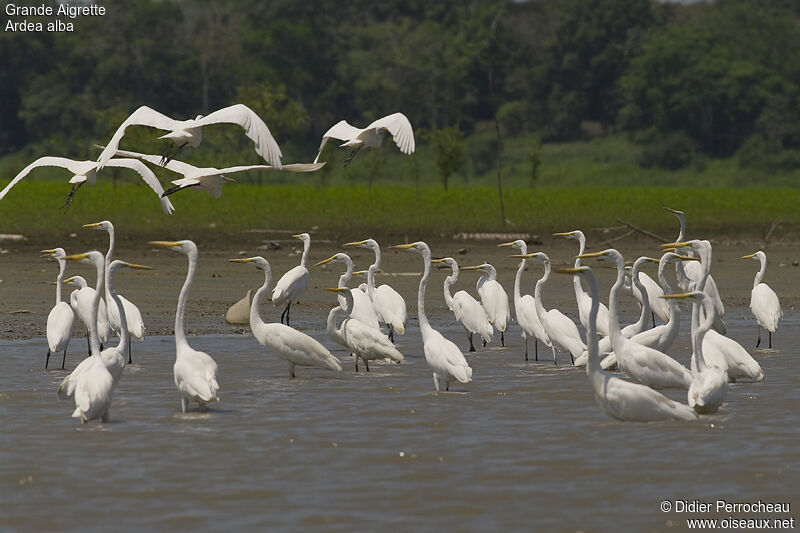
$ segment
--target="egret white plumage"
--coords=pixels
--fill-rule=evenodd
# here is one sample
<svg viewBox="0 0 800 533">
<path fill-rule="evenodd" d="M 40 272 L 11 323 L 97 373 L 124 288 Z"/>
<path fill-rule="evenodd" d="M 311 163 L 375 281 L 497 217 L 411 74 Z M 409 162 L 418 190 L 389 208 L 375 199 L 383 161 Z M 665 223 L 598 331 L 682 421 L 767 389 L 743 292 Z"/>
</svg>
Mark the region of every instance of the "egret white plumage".
<svg viewBox="0 0 800 533">
<path fill-rule="evenodd" d="M 573 283 L 579 314 L 580 321 L 586 330 L 588 330 L 588 323 L 589 313 L 591 306 L 591 297 L 582 287 L 580 274 L 573 275 Z M 600 301 L 598 310 L 597 331 L 600 336 L 609 336 L 608 319 L 608 308 Z M 568 232 L 562 232 L 554 233 L 553 236 L 557 236 L 577 240 L 579 244 L 578 256 L 585 252 L 586 240 L 584 233 L 580 230 L 575 230 Z M 577 268 L 581 266 L 581 260 L 576 256 L 573 268 Z"/>
<path fill-rule="evenodd" d="M 451 268 L 452 274 L 444 279 L 444 299 L 449 309 L 453 312 L 456 319 L 464 328 L 467 332 L 469 340 L 469 351 L 474 352 L 473 336 L 476 332 L 483 338 L 484 342 L 491 342 L 493 329 L 484 307 L 471 295 L 463 290 L 457 291 L 455 295 L 451 295 L 450 287 L 458 280 L 459 268 L 457 262 L 451 257 L 432 260 L 433 263 L 445 263 Z"/>
<path fill-rule="evenodd" d="M 767 284 L 763 282 L 766 266 L 766 255 L 762 250 L 742 257 L 744 259 L 754 259 L 760 261 L 760 269 L 755 276 L 751 293 L 750 308 L 757 320 L 757 331 L 758 335 L 756 345 L 756 349 L 760 346 L 761 339 L 760 327 L 767 329 L 769 336 L 769 343 L 768 348 L 772 348 L 771 336 L 778 329 L 783 314 L 777 294 Z"/>
<path fill-rule="evenodd" d="M 543 305 L 541 297 L 542 288 L 549 278 L 551 273 L 551 263 L 549 258 L 544 252 L 536 252 L 511 256 L 514 257 L 533 258 L 542 262 L 544 266 L 544 275 L 537 281 L 534 292 L 534 300 L 537 314 L 551 343 L 554 365 L 557 361 L 556 349 L 570 353 L 572 362 L 586 350 L 586 346 L 581 337 L 577 327 L 571 319 L 557 309 L 546 310 Z"/>
<path fill-rule="evenodd" d="M 691 372 L 671 357 L 654 349 L 631 341 L 622 335 L 619 323 L 618 307 L 619 293 L 623 285 L 625 273 L 623 256 L 616 249 L 609 249 L 599 252 L 583 254 L 581 259 L 606 256 L 615 261 L 617 268 L 617 279 L 611 290 L 609 300 L 610 322 L 612 345 L 619 367 L 640 383 L 656 389 L 673 388 L 682 388 L 688 390 L 691 383 Z"/>
<path fill-rule="evenodd" d="M 324 147 L 329 139 L 337 139 L 345 142 L 339 147 L 353 147 L 352 151 L 345 161 L 344 166 L 348 165 L 358 151 L 363 147 L 379 147 L 382 143 L 382 133 L 387 130 L 392 136 L 394 141 L 402 153 L 409 154 L 415 152 L 415 143 L 412 126 L 406 116 L 398 112 L 376 120 L 363 129 L 357 128 L 342 120 L 334 125 L 324 134 L 314 164 L 318 161 Z"/>
<path fill-rule="evenodd" d="M 85 326 L 87 333 L 87 348 L 89 345 L 89 322 L 91 314 L 91 308 L 94 296 L 95 288 L 89 287 L 87 281 L 81 276 L 76 275 L 64 280 L 63 283 L 77 286 L 79 288 L 72 291 L 70 295 L 70 304 L 75 314 Z M 101 298 L 98 313 L 98 331 L 101 344 L 107 341 L 111 334 L 111 329 L 108 323 L 107 312 L 105 303 Z M 90 346 L 87 351 L 90 355 Z"/>
<path fill-rule="evenodd" d="M 97 173 L 101 170 L 98 163 L 93 161 L 78 161 L 62 157 L 46 156 L 38 159 L 23 169 L 0 193 L 0 200 L 5 197 L 12 187 L 31 172 L 35 168 L 44 166 L 65 168 L 74 174 L 68 182 L 74 185 L 65 200 L 64 207 L 68 207 L 78 189 L 84 184 L 95 185 Z M 126 168 L 136 171 L 150 188 L 158 195 L 164 212 L 170 214 L 174 211 L 174 207 L 169 199 L 161 197 L 164 190 L 154 173 L 143 163 L 136 159 L 116 158 L 109 159 L 106 165 L 113 167 Z"/>
<path fill-rule="evenodd" d="M 727 371 L 729 378 L 733 380 L 744 378 L 756 381 L 762 381 L 764 376 L 763 370 L 758 363 L 738 342 L 717 332 L 715 328 L 705 335 L 703 342 L 703 351 L 705 359 L 710 366 L 716 366 Z M 694 254 L 699 258 L 702 269 L 700 280 L 696 285 L 695 289 L 704 292 L 705 284 L 709 276 L 711 266 L 712 252 L 711 244 L 706 240 L 696 240 L 663 244 L 662 249 L 670 249 L 691 248 Z"/>
<path fill-rule="evenodd" d="M 725 370 L 707 364 L 703 355 L 703 338 L 713 325 L 714 315 L 713 301 L 704 292 L 697 291 L 683 294 L 664 295 L 664 299 L 693 299 L 692 324 L 692 369 L 692 381 L 688 391 L 688 404 L 698 413 L 705 414 L 717 411 L 726 396 L 728 384 L 728 376 Z M 701 322 L 700 309 L 701 305 L 706 308 Z"/>
<path fill-rule="evenodd" d="M 206 116 L 198 115 L 195 119 L 183 120 L 176 120 L 146 106 L 142 106 L 132 113 L 117 129 L 98 158 L 99 169 L 108 164 L 113 156 L 118 150 L 120 142 L 128 127 L 136 125 L 147 126 L 162 130 L 172 130 L 158 138 L 169 139 L 175 148 L 170 147 L 164 152 L 161 164 L 165 164 L 173 158 L 187 145 L 195 148 L 199 146 L 202 140 L 202 127 L 213 124 L 228 123 L 240 125 L 248 136 L 254 143 L 256 152 L 271 165 L 279 169 L 281 165 L 280 159 L 282 155 L 279 147 L 267 126 L 259 116 L 248 107 L 242 104 L 236 104 L 216 111 Z"/>
<path fill-rule="evenodd" d="M 251 303 L 250 314 L 250 324 L 251 330 L 259 343 L 269 348 L 274 355 L 288 362 L 290 377 L 295 378 L 295 365 L 308 366 L 316 366 L 336 371 L 342 371 L 341 363 L 319 342 L 308 335 L 286 325 L 278 323 L 265 323 L 259 312 L 259 305 L 269 290 L 272 280 L 271 268 L 267 260 L 260 256 L 254 257 L 229 259 L 230 262 L 245 263 L 253 263 L 258 269 L 263 271 L 265 276 L 264 284 L 256 292 Z"/>
<path fill-rule="evenodd" d="M 307 290 L 309 278 L 309 272 L 307 268 L 307 263 L 311 237 L 308 233 L 291 235 L 292 237 L 303 241 L 303 252 L 301 258 L 300 264 L 286 272 L 276 283 L 271 296 L 272 304 L 276 307 L 286 305 L 281 314 L 280 321 L 282 324 L 285 315 L 286 319 L 286 324 L 289 325 L 289 314 L 291 303 L 302 295 Z"/>
<path fill-rule="evenodd" d="M 354 305 L 350 310 L 350 315 L 360 321 L 367 326 L 378 330 L 380 329 L 378 318 L 369 295 L 361 291 L 353 293 Z M 346 287 L 347 283 L 352 277 L 354 269 L 354 265 L 351 259 L 347 254 L 342 253 L 338 253 L 326 259 L 318 262 L 314 266 L 320 266 L 335 261 L 343 262 L 346 266 L 346 270 L 340 277 L 338 283 L 339 288 Z M 339 305 L 344 308 L 345 300 L 344 293 L 339 294 Z"/>
<path fill-rule="evenodd" d="M 456 381 L 463 383 L 469 383 L 472 378 L 472 371 L 463 354 L 453 342 L 447 339 L 430 325 L 426 315 L 424 302 L 426 288 L 431 272 L 432 259 L 430 249 L 426 243 L 422 241 L 392 246 L 388 249 L 410 250 L 421 255 L 424 263 L 424 269 L 418 291 L 418 313 L 421 333 L 423 340 L 423 347 L 426 361 L 433 370 L 433 379 L 436 391 L 440 391 L 440 380 L 445 382 L 445 390 L 449 390 L 449 382 Z"/>
<path fill-rule="evenodd" d="M 72 414 L 73 418 L 80 418 L 83 423 L 99 418 L 106 423 L 109 418 L 109 411 L 113 394 L 114 380 L 101 357 L 100 342 L 97 332 L 97 312 L 105 281 L 105 265 L 103 255 L 96 251 L 90 252 L 66 256 L 64 260 L 76 260 L 93 264 L 97 271 L 97 284 L 90 317 L 90 344 L 91 354 L 81 370 L 76 369 L 72 374 L 76 374 L 74 383 L 67 385 L 70 375 L 62 382 L 58 392 L 59 398 L 64 398 L 63 389 L 69 387 L 69 395 L 73 395 L 76 408 Z"/>
<path fill-rule="evenodd" d="M 193 188 L 204 191 L 214 198 L 220 198 L 222 191 L 222 185 L 227 182 L 236 181 L 226 175 L 252 171 L 272 171 L 276 170 L 294 172 L 313 172 L 323 167 L 327 163 L 304 163 L 284 164 L 279 168 L 269 165 L 248 165 L 229 167 L 220 169 L 212 167 L 197 167 L 184 162 L 173 159 L 163 165 L 166 169 L 183 175 L 183 178 L 171 181 L 174 186 L 163 192 L 161 196 L 167 196 L 186 188 Z M 160 164 L 161 156 L 118 150 L 116 155 L 140 159 L 153 164 Z"/>
<path fill-rule="evenodd" d="M 62 369 L 64 368 L 67 348 L 72 336 L 72 329 L 74 318 L 74 313 L 69 303 L 62 300 L 62 284 L 66 267 L 65 252 L 63 248 L 41 250 L 42 256 L 55 258 L 59 265 L 59 272 L 56 282 L 56 303 L 49 313 L 47 318 L 46 333 L 48 348 L 45 368 L 47 369 L 51 353 L 63 352 Z"/>
<path fill-rule="evenodd" d="M 186 278 L 179 295 L 176 313 L 175 324 L 176 361 L 173 367 L 175 384 L 181 399 L 182 412 L 186 412 L 190 402 L 198 402 L 199 409 L 204 412 L 207 408 L 206 404 L 213 401 L 219 401 L 217 375 L 218 366 L 211 356 L 204 352 L 191 348 L 186 337 L 184 324 L 186 305 L 198 262 L 198 251 L 195 243 L 189 240 L 179 241 L 150 241 L 150 244 L 172 250 L 186 255 L 188 259 L 188 269 Z"/>
<path fill-rule="evenodd" d="M 575 275 L 580 275 L 586 280 L 590 290 L 592 305 L 590 309 L 589 326 L 587 330 L 587 347 L 588 351 L 587 374 L 598 404 L 608 416 L 623 421 L 646 422 L 668 420 L 697 420 L 697 414 L 688 406 L 674 401 L 647 386 L 628 382 L 613 376 L 601 369 L 599 358 L 596 322 L 599 305 L 599 297 L 596 279 L 589 267 L 582 266 L 576 268 L 560 269 L 559 272 Z M 610 316 L 613 321 L 614 312 L 612 309 Z"/>
<path fill-rule="evenodd" d="M 375 280 L 375 273 L 381 266 L 381 252 L 378 244 L 373 238 L 360 241 L 345 243 L 344 246 L 354 246 L 371 249 L 375 255 L 375 260 L 367 270 L 367 290 L 380 323 L 386 324 L 389 330 L 389 337 L 394 343 L 394 332 L 403 335 L 405 331 L 407 320 L 407 308 L 405 300 L 397 291 L 387 284 L 377 286 Z"/>
<path fill-rule="evenodd" d="M 484 263 L 479 265 L 463 267 L 462 270 L 477 270 L 485 273 L 479 279 L 476 285 L 477 290 L 481 299 L 481 303 L 491 324 L 501 333 L 501 346 L 504 346 L 504 333 L 507 329 L 510 313 L 509 300 L 506 292 L 496 278 L 497 274 L 495 269 L 490 263 Z M 488 342 L 484 338 L 484 345 Z"/>
<path fill-rule="evenodd" d="M 516 318 L 522 330 L 522 335 L 525 342 L 525 349 L 524 360 L 528 361 L 528 339 L 533 337 L 535 345 L 535 360 L 538 361 L 538 342 L 541 340 L 545 346 L 551 346 L 551 343 L 538 316 L 536 309 L 535 301 L 533 296 L 529 294 L 522 295 L 520 286 L 522 274 L 526 267 L 528 259 L 526 256 L 527 252 L 527 245 L 524 240 L 519 239 L 514 241 L 499 244 L 498 247 L 510 247 L 518 249 L 522 258 L 515 277 L 514 294 L 514 302 Z"/>
<path fill-rule="evenodd" d="M 362 291 L 352 290 L 346 287 L 338 287 L 325 289 L 343 295 L 345 302 L 333 310 L 334 320 L 339 316 L 344 316 L 344 319 L 336 333 L 343 339 L 345 344 L 353 353 L 355 360 L 355 371 L 358 372 L 358 359 L 364 360 L 366 371 L 369 372 L 369 360 L 387 359 L 399 364 L 404 360 L 404 356 L 397 350 L 387 336 L 379 329 L 368 326 L 359 320 L 353 317 L 352 312 L 354 300 L 353 295 Z"/>
<path fill-rule="evenodd" d="M 140 312 L 137 306 L 124 297 L 119 295 L 125 310 L 127 325 L 127 329 L 131 336 L 135 337 L 142 342 L 146 334 L 146 329 Z M 113 260 L 113 256 L 115 245 L 115 230 L 113 224 L 107 220 L 95 223 L 86 224 L 82 227 L 105 231 L 109 234 L 109 246 L 105 256 L 106 272 L 106 278 L 108 277 L 108 266 Z M 108 278 L 105 283 L 106 290 L 105 298 L 108 322 L 112 330 L 121 335 L 121 319 L 117 307 L 114 303 L 110 292 Z M 132 364 L 132 356 L 129 336 L 128 341 L 128 364 Z"/>
<path fill-rule="evenodd" d="M 122 327 L 118 345 L 101 349 L 100 357 L 113 379 L 115 386 L 121 378 L 128 356 L 127 352 L 129 336 L 126 327 Z M 122 267 L 150 270 L 151 267 L 130 263 L 114 259 L 107 269 L 107 274 L 108 291 L 111 295 L 113 304 L 117 306 L 122 325 L 126 326 L 125 314 L 123 305 L 113 286 L 114 273 Z M 85 359 L 62 381 L 58 390 L 58 399 L 65 399 L 72 396 L 82 373 L 93 364 L 91 356 Z M 91 306 L 94 306 L 94 295 L 96 291 L 93 291 Z M 90 307 L 90 321 L 92 316 L 92 307 Z M 88 261 L 95 261 L 91 257 Z M 99 313 L 97 317 L 99 322 Z"/>
</svg>

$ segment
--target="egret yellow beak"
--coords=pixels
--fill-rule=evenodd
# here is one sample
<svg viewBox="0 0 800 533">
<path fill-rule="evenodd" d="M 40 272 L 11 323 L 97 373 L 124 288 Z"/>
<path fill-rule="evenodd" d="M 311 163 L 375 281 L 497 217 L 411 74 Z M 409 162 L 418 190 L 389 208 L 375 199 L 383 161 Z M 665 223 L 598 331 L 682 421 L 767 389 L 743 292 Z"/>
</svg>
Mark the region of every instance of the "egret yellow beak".
<svg viewBox="0 0 800 533">
<path fill-rule="evenodd" d="M 671 213 L 676 215 L 681 214 L 683 214 L 683 212 L 678 210 L 672 209 L 668 207 L 664 206 L 663 209 Z"/>
<path fill-rule="evenodd" d="M 362 240 L 362 241 L 349 242 L 344 244 L 344 246 L 352 247 L 353 246 L 361 246 L 365 244 L 366 244 L 366 240 Z"/>
<path fill-rule="evenodd" d="M 693 298 L 697 297 L 694 294 L 690 293 L 682 293 L 678 294 L 674 294 L 664 295 L 659 296 L 664 299 L 684 299 Z"/>
<path fill-rule="evenodd" d="M 395 245 L 388 247 L 388 249 L 400 249 L 404 250 L 409 249 L 414 247 L 414 243 L 410 243 L 406 244 Z"/>
<path fill-rule="evenodd" d="M 354 276 L 359 275 L 365 275 L 369 272 L 365 270 L 354 271 L 353 274 Z"/>
<path fill-rule="evenodd" d="M 576 258 L 582 259 L 599 257 L 607 255 L 605 251 L 600 251 L 602 252 L 598 252 L 586 253 L 576 256 Z"/>
<path fill-rule="evenodd" d="M 292 237 L 298 239 L 302 239 L 302 234 L 296 234 L 292 235 Z"/>
<path fill-rule="evenodd" d="M 334 256 L 332 256 L 324 260 L 320 261 L 315 264 L 315 266 L 320 266 L 326 264 L 335 260 L 337 258 Z"/>
<path fill-rule="evenodd" d="M 563 237 L 568 237 L 573 235 L 573 232 L 559 232 L 551 234 L 554 236 Z"/>
<path fill-rule="evenodd" d="M 476 265 L 472 266 L 465 266 L 460 268 L 460 270 L 478 270 L 482 268 L 482 266 L 480 265 Z"/>
<path fill-rule="evenodd" d="M 223 180 L 226 182 L 235 182 L 237 181 L 233 178 L 227 177 L 228 176 L 223 176 Z"/>
<path fill-rule="evenodd" d="M 87 253 L 80 253 L 78 254 L 74 254 L 65 256 L 64 259 L 67 260 L 81 260 L 86 258 L 90 255 Z"/>
<path fill-rule="evenodd" d="M 55 249 L 47 249 L 45 250 L 40 250 L 40 257 L 49 257 L 53 254 L 55 253 Z"/>
<path fill-rule="evenodd" d="M 98 227 L 102 225 L 102 222 L 98 222 L 94 223 L 85 224 L 81 227 L 88 228 L 94 228 Z"/>
<path fill-rule="evenodd" d="M 445 262 L 445 258 L 440 258 L 436 259 L 432 259 L 431 263 L 441 263 Z"/>
<path fill-rule="evenodd" d="M 743 256 L 742 255 L 742 259 L 751 259 L 756 257 L 756 255 L 755 253 L 747 255 Z"/>
<path fill-rule="evenodd" d="M 516 258 L 530 258 L 534 256 L 536 254 L 534 253 L 529 253 L 525 254 L 514 254 L 509 257 Z"/>
<path fill-rule="evenodd" d="M 566 274 L 579 274 L 589 269 L 586 267 L 579 267 L 577 268 L 571 267 L 567 268 L 557 268 L 553 270 L 557 273 Z"/>
<path fill-rule="evenodd" d="M 686 247 L 690 246 L 690 243 L 686 241 L 683 242 L 667 243 L 660 245 L 662 249 L 666 250 L 682 248 L 682 247 Z"/>
<path fill-rule="evenodd" d="M 508 242 L 496 245 L 499 247 L 510 247 L 514 245 L 516 241 L 511 241 L 513 242 Z"/>
<path fill-rule="evenodd" d="M 179 241 L 148 241 L 149 244 L 160 247 L 169 248 L 181 245 Z"/>
<path fill-rule="evenodd" d="M 324 290 L 331 292 L 344 292 L 347 290 L 344 288 L 327 288 Z"/>
<path fill-rule="evenodd" d="M 149 266 L 143 265 L 130 263 L 126 263 L 126 266 L 130 268 L 137 269 L 147 270 L 151 270 L 154 268 Z"/>
<path fill-rule="evenodd" d="M 251 262 L 255 259 L 253 258 L 232 258 L 234 259 L 229 259 L 227 260 L 228 262 L 245 263 Z"/>
</svg>

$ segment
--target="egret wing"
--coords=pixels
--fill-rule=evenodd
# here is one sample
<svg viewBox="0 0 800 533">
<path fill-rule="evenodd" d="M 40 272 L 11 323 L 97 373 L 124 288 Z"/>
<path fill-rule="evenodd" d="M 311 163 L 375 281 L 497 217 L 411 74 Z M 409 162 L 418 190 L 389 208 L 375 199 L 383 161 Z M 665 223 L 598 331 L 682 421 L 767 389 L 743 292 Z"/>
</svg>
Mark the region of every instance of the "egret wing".
<svg viewBox="0 0 800 533">
<path fill-rule="evenodd" d="M 415 150 L 415 142 L 413 133 L 413 129 L 409 120 L 404 114 L 398 112 L 379 119 L 370 124 L 366 129 L 372 128 L 383 129 L 387 130 L 392 136 L 400 151 L 407 154 L 412 154 Z"/>
<path fill-rule="evenodd" d="M 116 158 L 108 160 L 107 166 L 127 168 L 136 171 L 150 188 L 158 195 L 165 213 L 170 214 L 174 211 L 174 207 L 168 197 L 162 197 L 164 190 L 154 173 L 141 161 L 137 159 L 121 158 Z"/>
<path fill-rule="evenodd" d="M 146 106 L 141 106 L 128 117 L 117 129 L 98 158 L 98 171 L 104 167 L 117 151 L 121 140 L 125 133 L 127 127 L 134 125 L 138 125 L 147 126 L 162 130 L 174 130 L 183 126 L 186 122 L 173 119 L 153 109 Z"/>
<path fill-rule="evenodd" d="M 89 161 L 77 161 L 67 158 L 51 156 L 46 156 L 38 159 L 27 166 L 15 176 L 15 177 L 0 193 L 0 200 L 4 197 L 16 183 L 26 176 L 35 168 L 45 166 L 56 166 L 65 168 L 74 174 L 79 175 L 84 174 L 94 167 L 96 163 Z"/>
<path fill-rule="evenodd" d="M 351 125 L 344 120 L 341 120 L 329 129 L 323 136 L 318 152 L 317 156 L 314 161 L 315 165 L 317 163 L 320 155 L 329 138 L 334 138 L 339 140 L 348 141 L 356 138 L 363 130 L 362 130 Z"/>
<path fill-rule="evenodd" d="M 269 163 L 277 169 L 281 169 L 281 160 L 282 154 L 278 145 L 264 121 L 250 108 L 242 104 L 235 104 L 212 113 L 194 122 L 196 126 L 201 126 L 219 123 L 232 123 L 237 124 L 244 128 L 246 134 L 255 144 L 255 151 Z"/>
</svg>

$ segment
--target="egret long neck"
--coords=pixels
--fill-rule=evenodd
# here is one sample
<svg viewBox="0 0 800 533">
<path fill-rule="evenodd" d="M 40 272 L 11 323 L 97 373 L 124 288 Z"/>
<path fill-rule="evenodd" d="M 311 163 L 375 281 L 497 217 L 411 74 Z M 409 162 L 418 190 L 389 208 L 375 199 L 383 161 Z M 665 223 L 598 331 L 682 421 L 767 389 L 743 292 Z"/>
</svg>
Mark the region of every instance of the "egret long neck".
<svg viewBox="0 0 800 533">
<path fill-rule="evenodd" d="M 618 303 L 619 291 L 623 288 L 625 275 L 624 266 L 624 261 L 622 257 L 618 255 L 615 257 L 617 269 L 617 278 L 611 289 L 609 297 L 609 327 L 613 348 L 618 357 L 620 353 L 619 349 L 625 340 L 621 333 L 618 311 Z"/>
<path fill-rule="evenodd" d="M 650 313 L 649 297 L 645 286 L 641 283 L 638 270 L 631 272 L 631 276 L 632 282 L 637 290 L 639 291 L 641 298 L 641 311 L 637 325 L 639 331 L 643 330 L 645 326 Z"/>
<path fill-rule="evenodd" d="M 368 269 L 367 274 L 367 281 L 368 293 L 370 300 L 374 300 L 375 294 L 375 286 L 374 275 L 375 271 L 378 267 L 378 263 L 377 261 L 371 265 Z"/>
<path fill-rule="evenodd" d="M 62 302 L 62 286 L 66 268 L 66 260 L 62 259 L 58 259 L 59 267 L 59 273 L 57 277 L 56 284 L 56 305 Z"/>
<path fill-rule="evenodd" d="M 765 274 L 766 264 L 766 257 L 759 255 L 760 269 L 755 276 L 753 286 L 754 288 L 762 282 Z"/>
<path fill-rule="evenodd" d="M 309 253 L 310 247 L 310 239 L 304 239 L 304 247 L 302 257 L 301 255 L 301 260 L 300 265 L 304 267 L 307 267 L 307 258 Z"/>
<path fill-rule="evenodd" d="M 698 372 L 702 372 L 708 368 L 704 359 L 702 346 L 704 337 L 713 325 L 715 317 L 715 310 L 712 301 L 708 298 L 703 298 L 702 301 L 698 301 L 694 302 L 692 313 L 692 336 L 693 352 L 692 356 L 695 364 L 690 368 L 697 368 Z M 703 313 L 699 312 L 702 306 Z M 701 315 L 703 316 L 701 324 Z"/>
<path fill-rule="evenodd" d="M 95 264 L 97 271 L 97 280 L 90 313 L 89 329 L 90 331 L 90 350 L 92 355 L 100 356 L 100 342 L 97 323 L 98 324 L 99 305 L 105 286 L 105 264 L 101 255 L 97 254 Z"/>
<path fill-rule="evenodd" d="M 189 250 L 187 254 L 188 260 L 188 269 L 186 278 L 179 295 L 178 304 L 175 321 L 175 333 L 176 345 L 188 345 L 185 334 L 184 322 L 186 306 L 190 290 L 192 285 L 196 270 L 198 258 L 196 250 Z"/>
<path fill-rule="evenodd" d="M 444 286 L 444 297 L 446 304 L 450 310 L 454 310 L 454 303 L 450 288 L 457 281 L 458 277 L 458 267 L 454 265 L 451 265 L 453 269 L 453 273 L 449 276 L 445 278 L 443 288 Z"/>
<path fill-rule="evenodd" d="M 110 226 L 106 228 L 109 235 L 109 246 L 107 252 L 105 256 L 105 268 L 104 272 L 105 282 L 105 288 L 106 304 L 111 306 L 111 296 L 108 291 L 108 267 L 111 263 L 113 259 L 113 255 L 115 247 L 115 232 L 113 226 Z"/>
<path fill-rule="evenodd" d="M 673 291 L 666 277 L 665 272 L 667 261 L 663 259 L 659 261 L 658 274 L 659 283 L 665 295 L 669 295 L 673 293 Z M 680 319 L 680 311 L 678 306 L 674 299 L 667 299 L 666 301 L 669 308 L 670 312 L 667 324 L 671 327 L 677 327 Z"/>
<path fill-rule="evenodd" d="M 599 309 L 599 294 L 597 284 L 593 275 L 589 275 L 588 282 L 592 302 L 589 315 L 587 335 L 587 348 L 588 352 L 587 373 L 594 386 L 595 390 L 598 390 L 598 380 L 602 382 L 602 374 L 599 357 L 599 350 L 597 334 L 597 317 Z"/>
<path fill-rule="evenodd" d="M 576 299 L 580 298 L 584 291 L 581 282 L 581 277 L 578 273 L 573 276 L 573 283 L 574 291 L 576 295 Z M 585 250 L 585 237 L 580 233 L 578 237 L 579 243 L 579 251 L 578 256 L 583 254 Z M 574 267 L 577 268 L 581 266 L 581 261 L 580 257 L 575 257 Z"/>
<path fill-rule="evenodd" d="M 424 263 L 424 269 L 422 278 L 421 278 L 418 290 L 418 316 L 421 330 L 425 333 L 426 330 L 431 328 L 425 312 L 425 294 L 426 288 L 431 272 L 431 255 L 429 250 L 423 250 L 422 254 Z"/>
<path fill-rule="evenodd" d="M 519 303 L 521 299 L 521 277 L 525 269 L 526 265 L 526 259 L 522 258 L 515 277 L 514 292 L 514 296 L 515 308 L 517 308 Z"/>
<path fill-rule="evenodd" d="M 544 261 L 544 275 L 537 281 L 534 292 L 534 300 L 537 314 L 540 320 L 544 325 L 546 312 L 541 299 L 541 291 L 542 287 L 549 277 L 551 269 L 549 261 Z"/>
<path fill-rule="evenodd" d="M 347 282 L 351 279 L 354 269 L 354 264 L 350 261 L 345 261 L 346 267 L 346 271 L 340 277 L 338 283 L 338 288 L 344 288 L 347 286 Z M 338 294 L 338 299 L 340 306 L 345 307 L 345 298 L 342 292 Z"/>
<path fill-rule="evenodd" d="M 128 348 L 128 344 L 130 336 L 127 326 L 127 319 L 122 301 L 114 289 L 113 284 L 113 273 L 110 268 L 107 271 L 106 288 L 118 310 L 119 314 L 120 330 L 119 342 L 117 348 L 125 353 Z"/>
<path fill-rule="evenodd" d="M 272 281 L 272 275 L 270 267 L 268 267 L 264 270 L 265 280 L 261 287 L 256 292 L 251 303 L 250 314 L 250 325 L 253 332 L 258 328 L 262 327 L 265 323 L 261 317 L 259 311 L 259 306 L 264 295 L 264 294 L 268 292 Z"/>
</svg>

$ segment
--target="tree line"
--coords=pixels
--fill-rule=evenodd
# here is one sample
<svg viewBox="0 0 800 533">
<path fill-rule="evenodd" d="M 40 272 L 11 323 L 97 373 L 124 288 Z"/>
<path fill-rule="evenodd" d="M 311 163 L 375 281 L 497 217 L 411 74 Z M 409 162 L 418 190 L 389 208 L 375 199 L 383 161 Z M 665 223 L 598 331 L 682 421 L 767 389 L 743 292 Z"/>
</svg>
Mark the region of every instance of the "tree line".
<svg viewBox="0 0 800 533">
<path fill-rule="evenodd" d="M 726 0 L 688 5 L 645 0 L 402 0 L 371 1 L 221 0 L 136 0 L 105 3 L 106 15 L 76 19 L 74 32 L 0 34 L 0 156 L 24 150 L 58 150 L 58 155 L 90 157 L 89 145 L 106 140 L 115 127 L 138 106 L 147 105 L 175 118 L 191 117 L 240 101 L 263 116 L 289 160 L 314 153 L 324 130 L 341 118 L 359 126 L 393 111 L 407 114 L 422 141 L 445 146 L 462 136 L 485 134 L 496 144 L 507 136 L 536 135 L 546 142 L 582 139 L 596 135 L 625 134 L 643 147 L 641 164 L 677 168 L 690 163 L 696 155 L 739 158 L 740 164 L 779 169 L 800 168 L 800 3 L 793 0 Z"/>
</svg>

